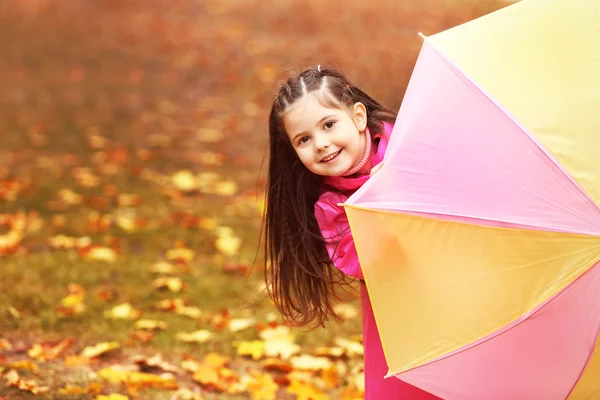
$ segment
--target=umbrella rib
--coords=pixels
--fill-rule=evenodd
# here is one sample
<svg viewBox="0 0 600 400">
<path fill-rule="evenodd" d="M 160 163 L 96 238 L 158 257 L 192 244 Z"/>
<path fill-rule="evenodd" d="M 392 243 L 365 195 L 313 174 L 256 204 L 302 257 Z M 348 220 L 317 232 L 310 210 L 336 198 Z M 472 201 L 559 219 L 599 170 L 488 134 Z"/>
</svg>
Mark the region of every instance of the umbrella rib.
<svg viewBox="0 0 600 400">
<path fill-rule="evenodd" d="M 429 38 L 425 38 L 425 40 L 432 48 L 435 51 L 466 79 L 470 82 L 484 95 L 501 111 L 546 155 L 562 172 L 575 186 L 596 209 L 600 212 L 600 205 L 596 203 L 593 199 L 581 186 L 544 145 L 538 141 L 532 133 L 521 123 L 517 119 L 513 114 L 503 107 L 496 99 L 477 83 L 470 78 L 468 74 L 459 67 L 451 58 L 435 45 L 435 43 Z"/>
<path fill-rule="evenodd" d="M 461 221 L 447 220 L 454 223 L 480 226 L 485 228 L 502 229 L 507 229 L 524 231 L 557 232 L 596 237 L 600 236 L 600 226 L 598 231 L 593 231 L 587 232 L 571 230 L 562 228 L 560 229 L 552 227 L 533 225 L 526 224 L 491 218 L 475 217 L 468 215 L 456 213 L 446 213 L 431 211 L 424 212 L 413 210 L 396 208 L 392 209 L 386 209 L 372 208 L 362 205 L 358 205 L 346 203 L 341 203 L 337 204 L 346 208 L 352 208 L 377 213 L 387 214 L 396 213 L 411 216 L 417 216 L 423 218 L 435 219 L 434 216 L 449 217 L 454 217 L 463 218 L 469 221 Z M 493 225 L 489 226 L 477 224 L 478 221 L 485 222 L 514 224 L 511 226 L 501 226 Z"/>
</svg>

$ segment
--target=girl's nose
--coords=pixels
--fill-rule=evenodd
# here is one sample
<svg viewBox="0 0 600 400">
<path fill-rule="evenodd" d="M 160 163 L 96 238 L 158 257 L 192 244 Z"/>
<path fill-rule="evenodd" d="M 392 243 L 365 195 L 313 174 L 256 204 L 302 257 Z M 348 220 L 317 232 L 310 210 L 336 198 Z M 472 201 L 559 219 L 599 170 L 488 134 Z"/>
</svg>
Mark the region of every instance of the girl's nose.
<svg viewBox="0 0 600 400">
<path fill-rule="evenodd" d="M 315 145 L 315 149 L 318 151 L 324 150 L 330 146 L 330 141 L 324 135 L 320 135 L 316 137 L 314 141 Z"/>
</svg>

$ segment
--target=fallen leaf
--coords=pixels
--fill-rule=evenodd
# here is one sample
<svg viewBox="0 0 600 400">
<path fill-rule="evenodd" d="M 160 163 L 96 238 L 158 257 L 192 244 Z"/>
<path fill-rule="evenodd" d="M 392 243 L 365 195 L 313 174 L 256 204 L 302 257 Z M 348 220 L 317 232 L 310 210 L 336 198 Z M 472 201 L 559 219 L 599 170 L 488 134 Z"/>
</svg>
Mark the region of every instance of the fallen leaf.
<svg viewBox="0 0 600 400">
<path fill-rule="evenodd" d="M 356 308 L 353 305 L 345 303 L 341 303 L 334 306 L 334 311 L 341 317 L 345 319 L 350 319 L 355 318 L 358 316 L 358 312 Z"/>
<path fill-rule="evenodd" d="M 182 388 L 175 392 L 172 397 L 172 400 L 201 400 L 203 399 L 200 393 L 193 392 L 192 390 L 186 388 Z"/>
<path fill-rule="evenodd" d="M 162 261 L 154 264 L 150 267 L 150 271 L 153 273 L 159 274 L 163 274 L 167 275 L 174 274 L 177 272 L 177 268 L 172 264 L 168 262 Z"/>
<path fill-rule="evenodd" d="M 223 384 L 220 380 L 220 378 L 216 370 L 209 366 L 204 364 L 200 364 L 196 370 L 193 375 L 193 380 L 197 382 L 201 385 L 207 388 L 220 391 L 224 391 L 225 388 Z"/>
<path fill-rule="evenodd" d="M 303 382 L 298 380 L 292 379 L 290 384 L 287 389 L 287 393 L 296 395 L 296 400 L 328 400 L 331 398 L 324 393 L 309 383 Z"/>
<path fill-rule="evenodd" d="M 150 343 L 154 336 L 154 331 L 141 330 L 132 331 L 129 335 L 132 339 L 143 344 L 147 344 Z"/>
<path fill-rule="evenodd" d="M 272 377 L 268 374 L 263 374 L 254 372 L 252 376 L 250 381 L 247 386 L 249 392 L 252 400 L 276 400 L 277 390 L 278 392 L 279 386 L 275 382 Z"/>
<path fill-rule="evenodd" d="M 234 181 L 228 180 L 230 181 L 223 181 L 216 183 L 214 190 L 215 193 L 222 196 L 232 196 L 236 194 L 237 192 L 237 183 Z"/>
<path fill-rule="evenodd" d="M 307 354 L 302 355 L 293 357 L 290 360 L 290 362 L 295 369 L 313 371 L 319 371 L 328 369 L 332 368 L 334 364 L 328 358 L 322 357 L 317 357 L 311 356 Z"/>
<path fill-rule="evenodd" d="M 48 343 L 34 344 L 28 351 L 28 355 L 32 358 L 37 359 L 41 361 L 48 361 L 53 360 L 57 358 L 61 355 L 74 343 L 73 339 L 68 338 L 56 343 Z"/>
<path fill-rule="evenodd" d="M 211 352 L 206 355 L 203 361 L 203 363 L 215 369 L 217 369 L 225 367 L 229 362 L 230 361 L 228 357 L 222 355 L 214 352 Z"/>
<path fill-rule="evenodd" d="M 64 388 L 59 388 L 58 391 L 61 394 L 67 395 L 74 394 L 72 395 L 81 394 L 89 394 L 98 395 L 102 388 L 102 385 L 98 383 L 93 383 L 86 387 L 75 386 L 68 384 L 63 387 Z"/>
<path fill-rule="evenodd" d="M 171 179 L 174 186 L 179 190 L 185 192 L 194 191 L 197 187 L 196 178 L 193 173 L 187 170 L 182 170 L 184 171 L 179 171 L 174 174 Z"/>
<path fill-rule="evenodd" d="M 171 249 L 166 252 L 166 258 L 171 261 L 184 262 L 188 262 L 194 259 L 196 255 L 195 251 L 191 249 L 185 248 L 174 248 L 176 249 Z"/>
<path fill-rule="evenodd" d="M 267 371 L 272 371 L 276 372 L 287 373 L 292 372 L 294 368 L 291 363 L 281 360 L 277 358 L 266 358 L 261 364 L 263 368 Z"/>
<path fill-rule="evenodd" d="M 339 394 L 340 398 L 340 400 L 363 400 L 364 398 L 364 392 L 355 387 L 350 385 L 341 390 Z"/>
<path fill-rule="evenodd" d="M 1 338 L 0 339 L 0 351 L 5 350 L 10 350 L 12 349 L 12 345 L 11 344 L 8 340 Z"/>
<path fill-rule="evenodd" d="M 87 253 L 87 258 L 91 260 L 99 261 L 103 261 L 108 263 L 112 263 L 116 261 L 117 257 L 117 253 L 112 248 L 98 246 L 98 247 L 91 247 Z"/>
<path fill-rule="evenodd" d="M 100 395 L 96 397 L 96 400 L 129 400 L 129 397 L 125 395 L 119 394 L 112 394 L 108 395 Z"/>
<path fill-rule="evenodd" d="M 213 338 L 213 333 L 207 330 L 198 330 L 190 333 L 180 332 L 175 335 L 176 340 L 191 343 L 191 342 L 200 343 L 205 343 Z"/>
<path fill-rule="evenodd" d="M 364 353 L 363 344 L 359 342 L 353 341 L 339 337 L 334 339 L 334 343 L 339 347 L 343 348 L 348 356 L 362 356 Z"/>
<path fill-rule="evenodd" d="M 81 356 L 88 359 L 97 357 L 113 350 L 117 349 L 121 347 L 119 343 L 114 341 L 112 342 L 105 342 L 99 343 L 93 346 L 89 346 L 85 347 L 81 353 Z"/>
<path fill-rule="evenodd" d="M 178 369 L 174 366 L 163 360 L 161 356 L 157 355 L 147 358 L 146 356 L 138 355 L 133 358 L 132 361 L 133 363 L 137 364 L 141 372 L 165 372 L 178 373 Z"/>
<path fill-rule="evenodd" d="M 238 332 L 249 328 L 255 325 L 256 321 L 252 318 L 249 318 L 245 319 L 231 319 L 228 324 L 229 330 L 232 332 Z"/>
<path fill-rule="evenodd" d="M 39 369 L 36 363 L 31 360 L 22 360 L 13 362 L 7 364 L 6 367 L 15 370 L 26 371 L 30 371 L 35 373 L 39 373 Z"/>
<path fill-rule="evenodd" d="M 238 253 L 241 246 L 242 242 L 240 238 L 234 235 L 225 235 L 217 238 L 215 242 L 215 246 L 219 252 L 225 255 L 230 257 L 234 256 Z"/>
<path fill-rule="evenodd" d="M 18 372 L 13 369 L 3 375 L 4 379 L 8 386 L 12 386 L 17 388 L 22 391 L 30 392 L 35 395 L 42 393 L 48 392 L 51 388 L 44 386 L 39 386 L 36 381 L 32 379 L 26 380 L 19 376 Z"/>
<path fill-rule="evenodd" d="M 249 356 L 256 360 L 257 360 L 264 356 L 265 350 L 265 342 L 260 340 L 255 340 L 253 341 L 241 341 L 236 343 L 237 347 L 237 354 L 241 356 Z"/>
<path fill-rule="evenodd" d="M 138 387 L 172 390 L 178 389 L 178 385 L 177 383 L 171 374 L 167 374 L 157 375 L 149 373 L 125 370 L 113 367 L 108 367 L 97 372 L 99 377 L 112 383 L 123 383 L 129 386 Z"/>
<path fill-rule="evenodd" d="M 176 293 L 181 291 L 184 287 L 184 283 L 181 278 L 177 277 L 161 277 L 153 280 L 153 285 L 154 289 L 163 289 L 165 288 L 171 291 Z"/>
<path fill-rule="evenodd" d="M 103 312 L 105 317 L 111 319 L 125 319 L 132 320 L 140 318 L 141 312 L 138 310 L 134 309 L 130 303 L 126 302 L 112 308 L 111 310 Z"/>
<path fill-rule="evenodd" d="M 324 356 L 334 358 L 340 358 L 346 353 L 344 349 L 340 347 L 334 346 L 336 347 L 326 347 L 322 346 L 315 349 L 314 354 L 317 356 Z"/>
<path fill-rule="evenodd" d="M 135 328 L 141 330 L 166 330 L 168 326 L 166 322 L 157 320 L 139 319 L 141 320 L 136 321 Z"/>
<path fill-rule="evenodd" d="M 321 372 L 321 378 L 325 384 L 326 388 L 331 389 L 339 387 L 341 382 L 340 373 L 338 369 L 335 365 L 327 369 L 323 369 Z"/>
<path fill-rule="evenodd" d="M 268 328 L 260 332 L 259 336 L 265 341 L 265 354 L 271 357 L 275 357 L 279 356 L 283 359 L 287 359 L 300 351 L 300 347 L 294 343 L 294 336 L 289 328 L 284 326 L 278 326 L 274 328 Z"/>
<path fill-rule="evenodd" d="M 216 329 L 220 330 L 225 329 L 228 325 L 228 324 L 231 319 L 231 315 L 228 310 L 229 309 L 223 308 L 221 311 L 214 314 L 209 318 L 211 323 L 214 327 Z"/>
</svg>

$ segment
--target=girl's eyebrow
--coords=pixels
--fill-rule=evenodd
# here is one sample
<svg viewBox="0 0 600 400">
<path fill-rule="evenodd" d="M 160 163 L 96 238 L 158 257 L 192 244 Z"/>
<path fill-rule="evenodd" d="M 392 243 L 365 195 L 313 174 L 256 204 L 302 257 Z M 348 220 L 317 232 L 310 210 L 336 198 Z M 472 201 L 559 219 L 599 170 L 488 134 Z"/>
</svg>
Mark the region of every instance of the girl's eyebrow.
<svg viewBox="0 0 600 400">
<path fill-rule="evenodd" d="M 316 126 L 318 126 L 325 120 L 335 116 L 336 115 L 326 115 L 326 116 L 320 119 L 315 125 Z M 307 133 L 303 131 L 293 136 L 292 141 L 296 140 L 297 137 L 303 135 Z"/>
</svg>

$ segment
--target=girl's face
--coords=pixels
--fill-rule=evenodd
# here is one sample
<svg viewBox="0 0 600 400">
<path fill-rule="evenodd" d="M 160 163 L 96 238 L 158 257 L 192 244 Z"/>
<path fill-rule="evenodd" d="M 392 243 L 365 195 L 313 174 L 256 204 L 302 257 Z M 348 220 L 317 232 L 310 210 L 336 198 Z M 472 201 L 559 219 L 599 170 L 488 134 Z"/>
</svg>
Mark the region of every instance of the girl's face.
<svg viewBox="0 0 600 400">
<path fill-rule="evenodd" d="M 364 130 L 366 126 L 367 118 L 365 106 L 359 101 L 349 110 L 325 107 L 319 99 L 317 91 L 313 91 L 291 105 L 283 118 L 285 129 L 298 156 L 303 164 L 313 173 L 324 176 L 340 176 L 360 163 L 364 155 L 366 147 Z"/>
</svg>

